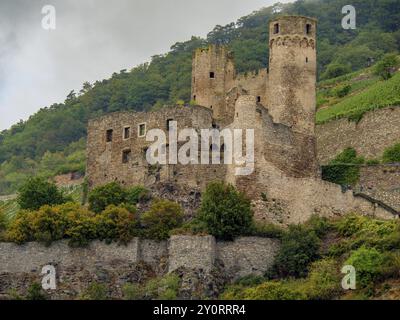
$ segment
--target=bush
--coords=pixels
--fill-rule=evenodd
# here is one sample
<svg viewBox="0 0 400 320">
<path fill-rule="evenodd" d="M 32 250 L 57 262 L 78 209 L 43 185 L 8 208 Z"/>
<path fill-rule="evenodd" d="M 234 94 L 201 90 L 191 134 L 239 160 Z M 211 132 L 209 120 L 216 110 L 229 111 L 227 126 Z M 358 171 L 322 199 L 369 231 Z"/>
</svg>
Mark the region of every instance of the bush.
<svg viewBox="0 0 400 320">
<path fill-rule="evenodd" d="M 138 220 L 136 216 L 136 208 L 134 207 L 129 211 L 125 208 L 121 207 L 117 207 L 113 205 L 110 205 L 100 214 L 96 216 L 97 232 L 99 239 L 108 241 L 117 240 L 122 243 L 128 243 L 133 237 L 137 235 L 138 224 Z"/>
<path fill-rule="evenodd" d="M 135 283 L 128 283 L 124 285 L 122 289 L 124 299 L 127 300 L 141 300 L 143 297 L 143 291 L 139 284 Z"/>
<path fill-rule="evenodd" d="M 332 63 L 328 65 L 325 72 L 321 75 L 321 79 L 329 79 L 338 77 L 351 72 L 352 71 L 350 66 L 348 65 L 337 63 Z"/>
<path fill-rule="evenodd" d="M 146 188 L 142 186 L 136 186 L 127 190 L 126 202 L 132 204 L 136 204 L 140 202 L 149 200 L 151 198 L 150 191 Z"/>
<path fill-rule="evenodd" d="M 171 273 L 159 278 L 155 278 L 148 281 L 145 286 L 144 291 L 144 297 L 147 299 L 176 300 L 177 298 L 180 286 L 180 280 L 179 276 L 173 273 Z"/>
<path fill-rule="evenodd" d="M 96 224 L 94 218 L 94 214 L 87 210 L 81 207 L 77 204 L 68 203 L 54 207 L 44 206 L 36 211 L 20 211 L 15 218 L 10 224 L 6 234 L 7 240 L 21 244 L 28 241 L 36 241 L 43 242 L 48 245 L 52 242 L 66 238 L 70 238 L 70 244 L 81 245 L 86 244 L 91 240 L 96 238 Z"/>
<path fill-rule="evenodd" d="M 146 236 L 152 239 L 161 240 L 167 239 L 171 230 L 178 227 L 182 225 L 184 215 L 183 210 L 179 204 L 175 202 L 167 200 L 155 199 L 152 204 L 150 210 L 144 213 L 141 220 L 146 230 L 145 232 Z"/>
<path fill-rule="evenodd" d="M 110 205 L 115 205 L 117 206 L 127 201 L 127 191 L 123 188 L 116 182 L 111 183 L 94 188 L 89 194 L 89 199 L 88 197 L 90 211 L 91 210 L 97 213 L 100 213 L 104 210 Z"/>
<path fill-rule="evenodd" d="M 301 287 L 296 284 L 292 285 L 293 284 L 289 282 L 279 281 L 269 281 L 254 287 L 246 288 L 240 285 L 231 286 L 221 295 L 221 299 L 226 300 L 306 300 L 307 296 L 302 292 Z"/>
<path fill-rule="evenodd" d="M 108 300 L 108 291 L 106 285 L 95 282 L 92 282 L 87 288 L 81 297 L 81 299 L 86 300 L 98 300 L 96 301 L 103 300 Z"/>
<path fill-rule="evenodd" d="M 27 182 L 19 189 L 19 193 L 17 201 L 21 209 L 32 210 L 36 210 L 45 205 L 56 205 L 65 203 L 73 199 L 64 196 L 62 192 L 58 190 L 57 186 L 54 184 L 49 182 L 42 178 L 35 177 L 27 180 Z"/>
<path fill-rule="evenodd" d="M 342 185 L 354 185 L 358 182 L 359 178 L 360 170 L 359 165 L 364 163 L 365 159 L 362 157 L 358 157 L 355 150 L 352 148 L 347 148 L 327 165 L 322 167 L 322 179 L 335 183 Z"/>
<path fill-rule="evenodd" d="M 261 237 L 274 238 L 281 239 L 284 233 L 284 230 L 280 227 L 274 224 L 270 223 L 266 223 L 254 222 L 252 228 L 251 232 L 248 235 Z"/>
<path fill-rule="evenodd" d="M 382 266 L 385 260 L 384 255 L 374 248 L 368 248 L 363 246 L 351 253 L 351 256 L 346 260 L 345 264 L 354 266 L 356 273 L 356 284 L 363 288 L 371 286 L 382 274 Z"/>
<path fill-rule="evenodd" d="M 303 277 L 307 275 L 310 263 L 316 260 L 319 256 L 318 252 L 320 245 L 320 241 L 315 232 L 310 230 L 304 226 L 300 225 L 290 225 L 288 231 L 282 238 L 282 243 L 274 264 L 273 271 L 276 275 L 283 277 Z"/>
<path fill-rule="evenodd" d="M 46 293 L 42 288 L 40 284 L 35 282 L 28 288 L 26 298 L 28 300 L 47 300 L 48 298 L 47 294 Z"/>
<path fill-rule="evenodd" d="M 208 185 L 202 197 L 202 201 L 200 206 L 198 219 L 205 223 L 208 232 L 218 238 L 227 239 L 232 239 L 238 236 L 250 233 L 252 229 L 252 223 L 253 213 L 251 209 L 250 201 L 243 193 L 239 192 L 231 185 L 226 185 L 221 182 L 215 182 Z"/>
<path fill-rule="evenodd" d="M 399 62 L 398 58 L 396 54 L 387 54 L 376 64 L 374 69 L 374 73 L 382 78 L 382 79 L 387 80 L 391 78 L 393 73 L 395 72 L 397 67 L 399 66 Z"/>
<path fill-rule="evenodd" d="M 339 271 L 339 267 L 336 261 L 332 259 L 324 259 L 315 262 L 311 265 L 310 269 L 310 273 L 307 282 L 307 286 L 306 294 L 309 299 L 316 300 L 326 300 L 331 299 L 340 294 L 341 286 L 340 288 L 341 277 Z"/>
<path fill-rule="evenodd" d="M 351 90 L 351 85 L 347 84 L 343 85 L 341 85 L 335 88 L 333 92 L 336 97 L 342 98 L 349 94 Z"/>
<path fill-rule="evenodd" d="M 383 162 L 385 163 L 389 163 L 400 162 L 400 143 L 399 143 L 386 149 L 383 154 Z"/>
</svg>

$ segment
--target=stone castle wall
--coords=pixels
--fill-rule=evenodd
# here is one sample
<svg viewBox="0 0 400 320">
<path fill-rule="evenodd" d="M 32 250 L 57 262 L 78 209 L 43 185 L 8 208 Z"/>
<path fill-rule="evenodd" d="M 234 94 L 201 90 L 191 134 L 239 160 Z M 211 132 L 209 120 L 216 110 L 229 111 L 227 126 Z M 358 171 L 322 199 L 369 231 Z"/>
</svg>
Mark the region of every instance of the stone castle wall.
<svg viewBox="0 0 400 320">
<path fill-rule="evenodd" d="M 345 118 L 327 122 L 316 126 L 317 149 L 318 159 L 321 164 L 326 164 L 340 153 L 346 148 L 351 147 L 355 149 L 359 155 L 369 158 L 380 158 L 386 148 L 400 142 L 400 130 L 399 126 L 400 120 L 400 107 L 389 107 L 383 109 L 367 112 L 358 123 L 349 120 Z"/>
<path fill-rule="evenodd" d="M 218 242 L 211 236 L 174 236 L 168 241 L 159 242 L 135 238 L 128 245 L 106 244 L 97 240 L 85 248 L 70 248 L 66 241 L 57 242 L 48 247 L 38 243 L 29 243 L 22 245 L 7 243 L 0 243 L 0 298 L 8 294 L 10 290 L 14 289 L 18 292 L 24 292 L 32 282 L 40 282 L 43 277 L 40 272 L 44 266 L 51 265 L 55 267 L 57 280 L 57 291 L 50 292 L 53 299 L 70 298 L 79 294 L 92 282 L 108 283 L 113 285 L 112 294 L 120 297 L 123 285 L 128 282 L 141 282 L 143 277 L 161 275 L 182 268 L 186 270 L 198 270 L 206 274 L 217 268 L 221 268 L 225 278 L 232 280 L 242 276 L 253 274 L 261 275 L 271 267 L 279 247 L 279 240 L 254 237 L 244 237 L 228 242 Z"/>
<path fill-rule="evenodd" d="M 356 188 L 357 191 L 365 194 L 373 198 L 381 201 L 389 205 L 400 212 L 400 164 L 389 164 L 385 165 L 362 166 L 360 169 L 360 178 Z"/>
<path fill-rule="evenodd" d="M 168 121 L 178 121 L 178 131 L 184 128 L 193 128 L 197 130 L 212 128 L 211 112 L 203 107 L 194 106 L 188 107 L 182 106 L 166 108 L 156 112 L 142 113 L 127 112 L 115 113 L 96 119 L 90 120 L 88 125 L 87 158 L 87 175 L 90 187 L 116 181 L 123 185 L 151 185 L 155 183 L 169 181 L 194 187 L 202 186 L 215 179 L 224 179 L 225 169 L 223 165 L 150 165 L 146 159 L 146 149 L 154 142 L 147 142 L 146 137 L 139 134 L 140 126 L 145 126 L 145 133 L 152 129 L 162 129 L 166 134 L 166 141 L 165 150 L 168 160 L 168 132 L 167 125 Z M 111 141 L 107 141 L 107 132 L 112 131 Z M 129 128 L 129 137 L 125 138 L 125 128 Z M 129 152 L 127 159 L 123 160 L 124 152 Z"/>
</svg>

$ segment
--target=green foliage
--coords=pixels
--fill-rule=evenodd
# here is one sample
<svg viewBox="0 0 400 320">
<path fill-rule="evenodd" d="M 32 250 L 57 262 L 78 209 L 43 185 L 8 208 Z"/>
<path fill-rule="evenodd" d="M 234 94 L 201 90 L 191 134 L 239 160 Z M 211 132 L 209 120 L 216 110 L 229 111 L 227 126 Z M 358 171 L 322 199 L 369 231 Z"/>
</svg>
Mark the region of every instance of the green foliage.
<svg viewBox="0 0 400 320">
<path fill-rule="evenodd" d="M 48 245 L 52 242 L 66 238 L 72 239 L 70 243 L 85 244 L 90 240 L 96 238 L 96 226 L 93 213 L 81 207 L 77 204 L 68 203 L 62 205 L 51 207 L 46 205 L 35 211 L 20 211 L 15 218 L 11 222 L 6 233 L 6 237 L 8 241 L 15 242 L 20 244 L 29 241 L 37 241 L 42 242 Z"/>
<path fill-rule="evenodd" d="M 349 93 L 351 90 L 351 85 L 347 84 L 343 84 L 345 85 L 341 85 L 335 88 L 334 91 L 335 96 L 342 98 L 349 94 Z"/>
<path fill-rule="evenodd" d="M 35 282 L 36 283 L 31 284 L 28 289 L 27 291 L 26 300 L 46 300 L 48 299 L 48 295 L 46 293 L 42 288 L 40 284 Z"/>
<path fill-rule="evenodd" d="M 251 232 L 252 226 L 252 221 L 253 213 L 251 207 L 250 201 L 243 193 L 239 192 L 231 185 L 226 185 L 221 182 L 213 182 L 208 185 L 202 196 L 202 201 L 200 206 L 198 219 L 206 224 L 208 232 L 218 238 L 229 239 Z"/>
<path fill-rule="evenodd" d="M 255 236 L 271 238 L 275 238 L 279 239 L 283 237 L 284 231 L 282 228 L 274 224 L 270 223 L 261 223 L 257 221 L 253 223 L 252 230 L 251 229 L 250 235 Z"/>
<path fill-rule="evenodd" d="M 108 300 L 108 290 L 106 285 L 104 284 L 99 283 L 95 282 L 92 282 L 86 289 L 82 296 L 80 298 L 83 300 L 94 300 L 98 301 L 103 300 Z"/>
<path fill-rule="evenodd" d="M 128 243 L 131 239 L 137 235 L 138 231 L 138 220 L 135 214 L 137 209 L 134 206 L 129 212 L 127 208 L 119 207 L 114 205 L 110 205 L 101 213 L 96 216 L 97 232 L 99 239 L 106 240 L 110 242 L 113 240 L 117 240 L 122 243 Z"/>
<path fill-rule="evenodd" d="M 350 66 L 347 64 L 341 64 L 336 62 L 328 65 L 325 72 L 321 75 L 321 79 L 327 79 L 336 78 L 343 75 L 350 73 L 352 71 Z"/>
<path fill-rule="evenodd" d="M 362 287 L 366 287 L 371 285 L 375 281 L 382 275 L 382 266 L 384 262 L 384 255 L 374 248 L 367 248 L 363 246 L 351 253 L 351 255 L 346 261 L 346 265 L 351 265 L 355 267 L 356 273 L 356 278 L 357 284 Z"/>
<path fill-rule="evenodd" d="M 389 163 L 400 162 L 400 143 L 398 143 L 388 148 L 384 151 L 382 159 L 384 163 Z"/>
<path fill-rule="evenodd" d="M 171 273 L 161 277 L 151 279 L 147 282 L 142 290 L 142 297 L 145 299 L 151 299 L 172 300 L 176 300 L 178 296 L 180 285 L 180 280 L 179 276 L 173 273 Z"/>
<path fill-rule="evenodd" d="M 400 104 L 400 73 L 396 73 L 393 77 L 386 81 L 380 81 L 370 86 L 366 89 L 356 94 L 352 95 L 329 107 L 318 110 L 316 119 L 318 124 L 339 118 L 348 117 L 346 118 L 359 120 L 365 112 L 390 106 L 395 106 Z"/>
<path fill-rule="evenodd" d="M 306 300 L 307 296 L 303 293 L 300 287 L 294 286 L 292 282 L 279 281 L 268 281 L 270 282 L 265 282 L 257 286 L 247 288 L 240 285 L 232 286 L 227 289 L 221 296 L 221 300 Z"/>
<path fill-rule="evenodd" d="M 0 133 L 0 193 L 4 194 L 14 192 L 28 176 L 32 176 L 39 171 L 47 177 L 62 172 L 76 171 L 84 172 L 84 142 L 86 135 L 87 120 L 110 112 L 131 110 L 143 111 L 169 104 L 173 104 L 180 100 L 186 103 L 190 101 L 192 54 L 195 49 L 214 43 L 228 45 L 234 54 L 237 72 L 247 72 L 267 67 L 269 59 L 267 47 L 269 41 L 266 27 L 269 21 L 277 16 L 273 7 L 267 7 L 240 18 L 237 22 L 215 27 L 204 39 L 193 37 L 187 41 L 175 43 L 167 54 L 152 56 L 151 62 L 139 65 L 128 71 L 124 70 L 115 73 L 108 79 L 91 83 L 85 82 L 79 93 L 71 92 L 63 103 L 56 104 L 43 108 L 27 120 L 18 123 Z M 352 3 L 362 14 L 357 16 L 357 31 L 343 32 L 340 23 L 343 0 L 319 1 L 298 1 L 282 5 L 280 14 L 298 14 L 316 17 L 319 21 L 317 38 L 318 52 L 318 73 L 324 78 L 329 78 L 368 66 L 385 54 L 399 50 L 399 7 L 398 0 L 373 1 L 356 0 Z M 345 109 L 375 107 L 379 105 L 393 105 L 394 101 L 390 97 L 368 103 L 359 96 L 353 100 L 337 106 L 332 111 L 320 110 L 321 121 L 326 121 L 337 116 L 347 116 Z"/>
<path fill-rule="evenodd" d="M 140 202 L 149 200 L 151 198 L 150 191 L 146 188 L 143 186 L 135 186 L 127 190 L 126 202 L 132 204 L 136 204 Z"/>
<path fill-rule="evenodd" d="M 122 289 L 124 299 L 127 300 L 139 300 L 143 299 L 143 290 L 138 283 L 128 283 L 124 285 Z"/>
<path fill-rule="evenodd" d="M 145 232 L 146 236 L 152 239 L 161 240 L 167 239 L 169 237 L 170 231 L 181 226 L 183 222 L 183 210 L 179 204 L 175 202 L 167 200 L 156 199 L 153 202 L 149 210 L 143 214 L 141 220 L 146 229 Z"/>
<path fill-rule="evenodd" d="M 360 173 L 360 169 L 359 165 L 364 163 L 365 159 L 362 157 L 358 157 L 355 150 L 352 148 L 347 148 L 334 159 L 326 166 L 322 166 L 322 179 L 335 183 L 342 185 L 354 185 L 358 182 Z"/>
<path fill-rule="evenodd" d="M 320 240 L 314 231 L 302 225 L 290 225 L 287 233 L 283 235 L 280 249 L 275 260 L 273 271 L 274 274 L 281 277 L 302 277 L 306 276 L 309 270 L 309 265 L 319 257 Z"/>
<path fill-rule="evenodd" d="M 99 213 L 103 211 L 107 207 L 110 205 L 115 205 L 117 206 L 125 202 L 127 198 L 127 191 L 123 188 L 116 182 L 112 182 L 105 185 L 99 186 L 95 188 L 90 192 L 88 197 L 89 205 L 90 210 L 95 211 L 93 212 Z"/>
<path fill-rule="evenodd" d="M 382 78 L 382 79 L 387 80 L 391 78 L 393 74 L 396 70 L 400 63 L 398 58 L 396 54 L 386 54 L 375 66 L 374 73 Z"/>
<path fill-rule="evenodd" d="M 332 259 L 323 259 L 313 263 L 310 268 L 310 273 L 307 279 L 306 286 L 306 294 L 308 299 L 317 300 L 326 300 L 331 299 L 340 294 L 341 289 L 340 284 L 341 280 L 341 276 L 339 272 L 339 267 L 336 261 Z"/>
<path fill-rule="evenodd" d="M 28 179 L 26 183 L 19 189 L 18 202 L 21 209 L 31 210 L 35 210 L 39 209 L 42 205 L 54 205 L 61 204 L 72 200 L 64 196 L 62 192 L 58 190 L 57 186 L 49 182 L 42 178 L 36 177 Z"/>
</svg>

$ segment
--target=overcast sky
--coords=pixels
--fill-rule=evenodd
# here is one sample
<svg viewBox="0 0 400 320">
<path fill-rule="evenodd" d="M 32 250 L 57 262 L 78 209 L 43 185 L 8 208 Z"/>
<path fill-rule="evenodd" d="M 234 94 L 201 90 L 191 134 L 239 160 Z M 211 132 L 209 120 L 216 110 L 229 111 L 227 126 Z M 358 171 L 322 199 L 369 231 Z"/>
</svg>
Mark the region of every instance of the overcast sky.
<svg viewBox="0 0 400 320">
<path fill-rule="evenodd" d="M 263 7 L 279 1 L 272 0 L 111 0 L 0 0 L 0 130 L 8 128 L 20 119 L 26 119 L 40 108 L 64 101 L 66 96 L 72 89 L 79 91 L 83 82 L 101 80 L 123 69 L 129 69 L 148 60 L 153 55 L 167 52 L 173 43 L 190 39 L 192 35 L 204 37 L 217 24 L 224 25 Z M 56 29 L 51 31 L 42 29 L 42 8 L 46 5 L 53 5 L 56 10 Z"/>
</svg>

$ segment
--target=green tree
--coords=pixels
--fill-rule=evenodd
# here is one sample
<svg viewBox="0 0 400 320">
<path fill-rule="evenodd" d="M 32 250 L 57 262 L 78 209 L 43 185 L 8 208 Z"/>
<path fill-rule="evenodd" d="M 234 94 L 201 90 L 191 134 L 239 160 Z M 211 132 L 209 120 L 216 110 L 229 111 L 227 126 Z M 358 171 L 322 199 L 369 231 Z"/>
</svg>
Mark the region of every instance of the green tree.
<svg viewBox="0 0 400 320">
<path fill-rule="evenodd" d="M 319 257 L 318 253 L 320 245 L 320 240 L 314 231 L 302 225 L 290 225 L 287 233 L 282 238 L 282 244 L 279 252 L 275 260 L 274 271 L 279 277 L 303 277 L 307 275 L 311 263 Z"/>
<path fill-rule="evenodd" d="M 127 198 L 127 193 L 125 189 L 121 187 L 121 185 L 116 182 L 112 182 L 95 188 L 89 193 L 88 201 L 90 210 L 91 210 L 97 213 L 101 213 L 104 210 L 110 205 L 114 205 L 117 206 L 125 202 Z"/>
<path fill-rule="evenodd" d="M 198 219 L 205 224 L 208 232 L 216 237 L 226 239 L 231 239 L 241 235 L 249 233 L 252 229 L 253 225 L 253 213 L 251 207 L 250 200 L 242 193 L 237 191 L 234 186 L 225 184 L 221 182 L 213 182 L 208 185 L 202 196 L 202 201 L 200 206 Z"/>
<path fill-rule="evenodd" d="M 170 230 L 180 227 L 182 224 L 184 215 L 182 207 L 178 203 L 167 200 L 157 199 L 153 201 L 153 202 L 149 210 L 143 214 L 141 221 L 146 229 L 146 236 L 153 239 L 161 240 L 168 239 Z"/>
<path fill-rule="evenodd" d="M 38 177 L 34 177 L 27 180 L 27 182 L 19 189 L 18 194 L 18 203 L 22 209 L 31 210 L 36 210 L 45 205 L 56 205 L 65 203 L 72 200 L 71 198 L 64 196 L 63 192 L 59 190 L 55 184 L 49 182 L 42 178 Z"/>
<path fill-rule="evenodd" d="M 374 73 L 382 78 L 382 79 L 387 80 L 391 78 L 396 69 L 399 65 L 399 60 L 396 54 L 388 54 L 383 57 L 383 59 L 378 62 L 375 67 L 374 72 Z"/>
</svg>

